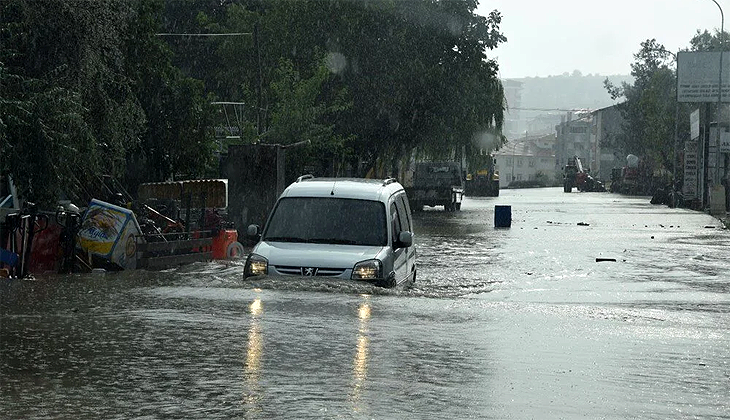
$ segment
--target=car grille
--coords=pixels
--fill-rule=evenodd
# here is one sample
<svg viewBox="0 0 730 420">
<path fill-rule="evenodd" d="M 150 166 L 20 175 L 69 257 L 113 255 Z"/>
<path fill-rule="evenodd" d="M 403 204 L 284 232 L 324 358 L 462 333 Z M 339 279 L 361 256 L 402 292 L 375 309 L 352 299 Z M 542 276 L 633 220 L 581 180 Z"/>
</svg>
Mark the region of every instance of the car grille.
<svg viewBox="0 0 730 420">
<path fill-rule="evenodd" d="M 342 275 L 346 269 L 336 268 L 303 267 L 289 266 L 274 266 L 277 272 L 283 275 L 306 276 L 329 277 L 337 277 Z"/>
</svg>

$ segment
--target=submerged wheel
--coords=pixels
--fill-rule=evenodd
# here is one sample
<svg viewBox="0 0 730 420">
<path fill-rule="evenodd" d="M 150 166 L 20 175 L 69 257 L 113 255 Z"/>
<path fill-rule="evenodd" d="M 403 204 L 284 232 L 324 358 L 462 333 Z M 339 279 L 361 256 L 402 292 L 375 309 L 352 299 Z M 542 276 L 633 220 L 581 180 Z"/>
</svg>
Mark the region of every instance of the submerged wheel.
<svg viewBox="0 0 730 420">
<path fill-rule="evenodd" d="M 389 276 L 380 282 L 379 282 L 378 286 L 386 288 L 393 288 L 397 285 L 395 273 L 391 272 Z"/>
<path fill-rule="evenodd" d="M 241 243 L 240 243 L 236 241 L 229 244 L 226 251 L 226 255 L 228 259 L 238 258 L 242 257 L 244 253 L 244 249 Z"/>
</svg>

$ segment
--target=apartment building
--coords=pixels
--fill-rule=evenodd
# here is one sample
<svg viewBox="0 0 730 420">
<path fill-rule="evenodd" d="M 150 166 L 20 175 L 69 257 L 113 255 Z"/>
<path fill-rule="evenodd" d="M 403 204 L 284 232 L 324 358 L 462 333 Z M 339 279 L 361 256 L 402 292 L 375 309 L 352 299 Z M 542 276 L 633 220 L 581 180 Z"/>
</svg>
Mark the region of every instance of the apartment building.
<svg viewBox="0 0 730 420">
<path fill-rule="evenodd" d="M 547 135 L 527 137 L 510 141 L 499 150 L 494 153 L 495 161 L 495 169 L 499 172 L 500 180 L 500 188 L 506 188 L 514 181 L 533 181 L 541 178 L 548 185 L 554 184 L 556 178 L 554 149 L 556 136 L 552 134 Z"/>
</svg>

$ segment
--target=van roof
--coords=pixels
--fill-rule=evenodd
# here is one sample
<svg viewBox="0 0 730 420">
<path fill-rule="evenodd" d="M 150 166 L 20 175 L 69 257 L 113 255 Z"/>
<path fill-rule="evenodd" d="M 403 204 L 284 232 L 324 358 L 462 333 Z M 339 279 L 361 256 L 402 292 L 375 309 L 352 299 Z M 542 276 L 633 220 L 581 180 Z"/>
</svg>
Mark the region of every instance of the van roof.
<svg viewBox="0 0 730 420">
<path fill-rule="evenodd" d="M 344 178 L 317 178 L 304 176 L 288 186 L 282 194 L 282 197 L 330 197 L 360 199 L 380 201 L 385 202 L 393 194 L 404 189 L 394 178 L 382 179 Z"/>
</svg>

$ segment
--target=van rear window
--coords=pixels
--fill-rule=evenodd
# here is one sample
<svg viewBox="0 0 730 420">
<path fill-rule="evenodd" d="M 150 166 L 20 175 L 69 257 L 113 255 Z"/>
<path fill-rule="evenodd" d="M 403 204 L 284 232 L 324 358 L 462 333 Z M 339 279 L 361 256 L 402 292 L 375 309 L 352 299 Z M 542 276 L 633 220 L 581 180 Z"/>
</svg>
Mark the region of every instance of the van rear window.
<svg viewBox="0 0 730 420">
<path fill-rule="evenodd" d="M 380 201 L 337 198 L 307 197 L 286 197 L 278 201 L 263 236 L 264 241 L 316 243 L 375 246 L 387 246 L 387 229 L 385 207 Z"/>
</svg>

